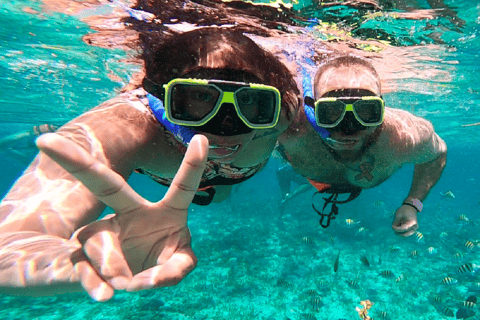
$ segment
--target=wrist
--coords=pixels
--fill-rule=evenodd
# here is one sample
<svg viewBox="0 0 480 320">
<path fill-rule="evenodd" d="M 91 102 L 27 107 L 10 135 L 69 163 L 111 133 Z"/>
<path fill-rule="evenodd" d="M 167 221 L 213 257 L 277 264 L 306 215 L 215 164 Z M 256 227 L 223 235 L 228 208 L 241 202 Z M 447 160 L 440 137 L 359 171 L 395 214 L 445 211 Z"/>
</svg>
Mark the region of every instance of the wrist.
<svg viewBox="0 0 480 320">
<path fill-rule="evenodd" d="M 418 211 L 416 212 L 421 212 L 423 209 L 423 204 L 419 199 L 411 197 L 407 197 L 403 202 L 402 206 L 403 205 L 407 205 L 412 207 L 416 209 Z"/>
</svg>

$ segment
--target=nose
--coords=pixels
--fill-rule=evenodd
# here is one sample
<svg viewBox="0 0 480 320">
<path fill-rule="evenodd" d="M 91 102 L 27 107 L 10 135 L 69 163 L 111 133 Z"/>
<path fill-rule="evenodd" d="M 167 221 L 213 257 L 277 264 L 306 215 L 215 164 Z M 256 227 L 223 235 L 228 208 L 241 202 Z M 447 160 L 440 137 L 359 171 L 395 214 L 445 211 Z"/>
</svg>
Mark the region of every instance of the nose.
<svg viewBox="0 0 480 320">
<path fill-rule="evenodd" d="M 227 127 L 232 127 L 234 124 L 234 119 L 232 115 L 236 112 L 235 111 L 233 104 L 227 103 L 223 103 L 220 109 L 222 114 L 223 114 L 223 118 L 221 122 L 221 125 Z"/>
<path fill-rule="evenodd" d="M 235 124 L 235 120 L 233 116 L 236 112 L 233 104 L 229 103 L 225 103 L 221 105 L 219 113 L 221 113 L 222 117 L 222 119 L 220 123 L 221 126 L 228 129 L 228 128 L 232 128 Z"/>
<path fill-rule="evenodd" d="M 361 124 L 355 117 L 352 111 L 347 111 L 344 117 L 340 123 L 337 129 L 348 135 L 354 134 L 361 130 L 363 130 L 367 128 Z"/>
</svg>

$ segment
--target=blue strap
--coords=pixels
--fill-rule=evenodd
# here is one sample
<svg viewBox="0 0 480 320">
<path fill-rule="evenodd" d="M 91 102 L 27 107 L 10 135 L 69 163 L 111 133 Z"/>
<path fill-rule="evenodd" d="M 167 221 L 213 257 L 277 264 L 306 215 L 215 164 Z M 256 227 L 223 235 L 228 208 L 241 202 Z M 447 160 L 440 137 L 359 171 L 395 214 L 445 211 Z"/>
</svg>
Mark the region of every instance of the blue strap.
<svg viewBox="0 0 480 320">
<path fill-rule="evenodd" d="M 330 132 L 328 130 L 317 125 L 316 121 L 315 116 L 314 108 L 307 106 L 304 101 L 304 111 L 309 122 L 317 133 L 324 139 L 328 138 L 330 136 Z M 311 97 L 313 100 L 312 81 L 310 75 L 306 69 L 302 66 L 302 73 L 303 77 L 302 82 L 304 96 L 304 100 L 307 97 Z"/>
<path fill-rule="evenodd" d="M 149 105 L 153 113 L 159 122 L 166 127 L 167 130 L 173 134 L 176 138 L 178 140 L 185 145 L 188 145 L 190 141 L 197 132 L 189 128 L 175 124 L 174 124 L 167 119 L 164 106 L 162 101 L 156 97 L 148 93 L 147 96 L 149 103 Z"/>
</svg>

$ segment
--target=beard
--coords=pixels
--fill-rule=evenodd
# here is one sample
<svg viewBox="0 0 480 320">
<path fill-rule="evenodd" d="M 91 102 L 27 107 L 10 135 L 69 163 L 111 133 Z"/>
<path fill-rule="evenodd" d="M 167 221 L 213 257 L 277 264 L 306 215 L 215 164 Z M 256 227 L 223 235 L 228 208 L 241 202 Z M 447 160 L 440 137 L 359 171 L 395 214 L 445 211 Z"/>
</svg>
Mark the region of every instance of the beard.
<svg viewBox="0 0 480 320">
<path fill-rule="evenodd" d="M 382 127 L 381 125 L 375 129 L 370 135 L 366 136 L 365 140 L 363 144 L 360 149 L 354 150 L 339 150 L 335 149 L 326 141 L 322 138 L 322 142 L 327 148 L 335 161 L 342 163 L 354 162 L 360 160 L 374 143 L 378 140 Z"/>
</svg>

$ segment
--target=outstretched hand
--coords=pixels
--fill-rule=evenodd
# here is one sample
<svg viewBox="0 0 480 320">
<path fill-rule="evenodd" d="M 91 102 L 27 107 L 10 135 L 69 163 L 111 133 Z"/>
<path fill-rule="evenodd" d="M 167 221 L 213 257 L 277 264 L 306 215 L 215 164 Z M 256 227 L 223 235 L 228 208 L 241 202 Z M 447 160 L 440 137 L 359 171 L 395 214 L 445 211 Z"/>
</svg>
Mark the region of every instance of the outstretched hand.
<svg viewBox="0 0 480 320">
<path fill-rule="evenodd" d="M 57 134 L 52 133 L 41 136 L 37 141 L 37 147 L 79 180 L 101 201 L 112 208 L 115 213 L 85 226 L 76 231 L 70 241 L 78 241 L 82 248 L 82 252 L 71 257 L 83 287 L 94 300 L 103 301 L 110 299 L 116 290 L 133 291 L 175 285 L 195 268 L 197 259 L 191 248 L 191 238 L 187 223 L 188 208 L 198 188 L 208 155 L 208 139 L 198 134 L 191 141 L 182 163 L 164 198 L 156 203 L 151 203 L 136 193 L 120 175 L 96 159 L 74 142 Z"/>
<path fill-rule="evenodd" d="M 402 205 L 395 213 L 395 217 L 392 226 L 396 234 L 402 236 L 407 237 L 413 234 L 418 228 L 417 213 L 416 209 L 411 206 L 407 205 Z"/>
</svg>

